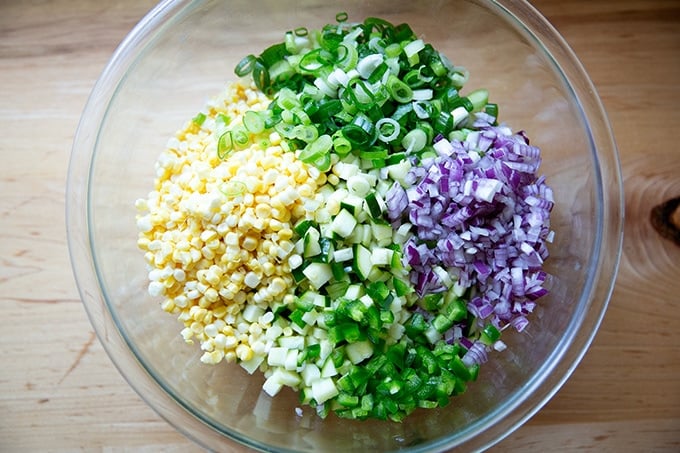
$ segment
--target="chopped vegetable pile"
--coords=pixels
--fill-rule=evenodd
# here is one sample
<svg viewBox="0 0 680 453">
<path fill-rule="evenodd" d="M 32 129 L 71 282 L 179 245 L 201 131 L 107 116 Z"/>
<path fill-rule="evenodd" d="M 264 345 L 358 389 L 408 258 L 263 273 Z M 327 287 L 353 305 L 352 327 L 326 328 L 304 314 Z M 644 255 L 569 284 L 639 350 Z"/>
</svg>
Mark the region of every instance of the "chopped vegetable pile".
<svg viewBox="0 0 680 453">
<path fill-rule="evenodd" d="M 551 188 L 537 174 L 541 155 L 524 134 L 497 122 L 498 106 L 489 102 L 486 89 L 461 94 L 468 74 L 414 34 L 410 27 L 371 17 L 360 23 L 348 23 L 346 14 L 338 14 L 337 21 L 318 30 L 297 29 L 285 34 L 284 41 L 243 59 L 234 72 L 245 80 L 231 83 L 172 138 L 157 162 L 155 185 L 148 197 L 137 201 L 139 243 L 149 267 L 149 294 L 163 299 L 162 310 L 178 315 L 186 342 L 200 342 L 203 363 L 238 362 L 248 373 L 264 372 L 264 391 L 273 397 L 285 386 L 298 390 L 301 404 L 312 405 L 323 418 L 331 412 L 342 418 L 402 420 L 416 409 L 442 407 L 476 378 L 491 349 L 502 351 L 501 332 L 510 326 L 522 332 L 538 299 L 547 293 L 543 266 L 553 234 L 549 224 L 553 201 Z"/>
</svg>

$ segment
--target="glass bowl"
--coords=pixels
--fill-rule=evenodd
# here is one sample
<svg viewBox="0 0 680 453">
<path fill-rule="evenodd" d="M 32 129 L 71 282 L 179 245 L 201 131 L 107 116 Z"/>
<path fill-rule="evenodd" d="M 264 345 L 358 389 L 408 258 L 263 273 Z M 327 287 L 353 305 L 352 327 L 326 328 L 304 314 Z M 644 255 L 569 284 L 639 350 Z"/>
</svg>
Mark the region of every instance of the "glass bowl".
<svg viewBox="0 0 680 453">
<path fill-rule="evenodd" d="M 93 89 L 76 134 L 68 175 L 67 216 L 68 238 L 74 272 L 84 304 L 101 342 L 121 373 L 146 402 L 178 430 L 208 449 L 221 450 L 232 441 L 266 451 L 389 451 L 478 450 L 490 447 L 522 424 L 553 396 L 578 364 L 592 340 L 604 314 L 613 287 L 621 248 L 623 207 L 621 178 L 616 148 L 602 105 L 588 76 L 565 42 L 546 20 L 527 3 L 519 1 L 347 1 L 235 0 L 231 1 L 164 1 L 152 10 L 122 42 Z M 234 76 L 233 68 L 241 58 L 280 40 L 284 32 L 302 26 L 317 28 L 332 21 L 340 10 L 359 22 L 369 15 L 410 24 L 417 34 L 471 72 L 466 88 L 488 87 L 492 100 L 500 105 L 501 119 L 515 130 L 524 129 L 543 153 L 542 172 L 554 190 L 556 202 L 551 221 L 556 235 L 546 269 L 552 276 L 549 290 L 524 332 L 504 335 L 508 350 L 493 354 L 467 392 L 442 409 L 418 411 L 403 423 L 321 419 L 311 410 L 296 416 L 297 397 L 291 390 L 271 399 L 261 391 L 262 375 L 249 375 L 235 364 L 205 365 L 200 362 L 200 348 L 183 343 L 178 320 L 159 309 L 159 301 L 149 296 L 144 258 L 136 245 L 135 199 L 145 197 L 152 188 L 156 160 L 170 137 Z"/>
</svg>

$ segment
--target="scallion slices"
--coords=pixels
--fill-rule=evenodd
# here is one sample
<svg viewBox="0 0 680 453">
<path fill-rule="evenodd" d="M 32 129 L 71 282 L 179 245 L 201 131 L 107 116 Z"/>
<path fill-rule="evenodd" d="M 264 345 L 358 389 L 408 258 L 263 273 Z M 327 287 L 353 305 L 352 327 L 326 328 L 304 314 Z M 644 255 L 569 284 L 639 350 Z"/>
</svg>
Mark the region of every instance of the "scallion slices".
<svg viewBox="0 0 680 453">
<path fill-rule="evenodd" d="M 543 264 L 548 255 L 552 190 L 538 174 L 540 152 L 525 135 L 497 122 L 498 106 L 489 102 L 489 93 L 482 89 L 461 94 L 468 75 L 403 24 L 395 26 L 377 17 L 351 24 L 341 12 L 334 23 L 317 30 L 298 29 L 285 33 L 283 41 L 244 58 L 234 70 L 244 81 L 231 83 L 172 139 L 158 161 L 154 190 L 138 203 L 139 245 L 149 266 L 149 294 L 163 298 L 162 309 L 179 316 L 186 342 L 200 341 L 203 363 L 236 362 L 250 373 L 264 372 L 264 391 L 274 397 L 284 386 L 298 390 L 302 405 L 312 405 L 323 418 L 331 412 L 348 419 L 374 418 L 401 421 L 416 409 L 445 406 L 477 376 L 490 351 L 505 349 L 500 333 L 510 326 L 522 332 L 538 299 L 547 293 Z"/>
</svg>

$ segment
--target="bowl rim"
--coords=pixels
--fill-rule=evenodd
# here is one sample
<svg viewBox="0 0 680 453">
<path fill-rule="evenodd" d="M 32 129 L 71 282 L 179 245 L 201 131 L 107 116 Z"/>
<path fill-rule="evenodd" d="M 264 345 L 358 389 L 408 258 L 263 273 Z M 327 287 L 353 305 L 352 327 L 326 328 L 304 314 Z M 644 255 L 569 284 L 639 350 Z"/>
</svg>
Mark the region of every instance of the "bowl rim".
<svg viewBox="0 0 680 453">
<path fill-rule="evenodd" d="M 508 421 L 508 414 L 513 414 L 508 424 L 496 423 L 481 431 L 485 435 L 495 429 L 490 439 L 476 447 L 485 449 L 501 441 L 534 415 L 557 393 L 579 364 L 597 333 L 613 291 L 620 261 L 623 237 L 624 201 L 622 176 L 615 141 L 604 108 L 592 82 L 577 57 L 559 33 L 533 6 L 522 0 L 471 0 L 501 12 L 513 20 L 524 36 L 543 49 L 581 108 L 587 96 L 592 113 L 601 124 L 598 137 L 594 137 L 588 115 L 582 108 L 580 113 L 586 129 L 595 166 L 596 230 L 592 255 L 589 261 L 599 271 L 588 279 L 579 304 L 582 310 L 570 322 L 565 345 L 552 351 L 546 361 L 549 367 L 542 366 L 527 382 L 527 392 L 512 397 L 512 403 L 496 409 L 456 435 L 458 445 L 467 445 L 480 431 L 475 427 L 488 419 L 500 417 Z M 139 54 L 128 50 L 142 48 L 152 43 L 157 31 L 191 12 L 198 4 L 191 0 L 163 0 L 145 15 L 119 45 L 94 86 L 84 110 L 75 135 L 68 169 L 66 215 L 68 245 L 74 276 L 88 316 L 105 350 L 121 374 L 143 400 L 173 427 L 198 444 L 204 443 L 195 430 L 205 426 L 243 445 L 267 451 L 271 446 L 217 426 L 198 414 L 152 373 L 139 357 L 137 349 L 122 332 L 121 324 L 110 306 L 96 262 L 96 253 L 92 242 L 90 184 L 92 173 L 92 162 L 80 155 L 95 149 L 99 136 L 88 132 L 86 123 L 93 118 L 104 119 L 120 84 L 124 81 L 126 70 L 134 65 Z M 198 422 L 189 429 L 172 421 L 167 405 L 148 398 L 148 383 L 141 384 L 129 376 L 130 358 L 162 390 L 164 398 L 180 406 Z M 604 170 L 599 164 L 597 152 L 600 140 L 610 148 L 613 159 Z M 416 447 L 411 451 L 450 448 L 451 438 L 444 437 Z M 558 380 L 546 388 L 545 377 L 558 367 L 562 369 Z M 582 331 L 588 313 L 592 315 L 588 322 L 589 334 L 575 343 L 577 333 Z M 133 357 L 121 358 L 121 339 Z M 526 395 L 539 394 L 541 398 L 528 404 Z M 95 287 L 100 288 L 100 294 L 92 294 L 85 289 Z M 599 297 L 599 306 L 583 302 Z M 575 76 L 583 86 L 578 88 L 571 81 Z M 565 64 L 573 77 L 568 77 L 563 68 Z M 601 276 L 609 277 L 603 285 Z M 591 308 L 598 310 L 593 318 Z"/>
</svg>

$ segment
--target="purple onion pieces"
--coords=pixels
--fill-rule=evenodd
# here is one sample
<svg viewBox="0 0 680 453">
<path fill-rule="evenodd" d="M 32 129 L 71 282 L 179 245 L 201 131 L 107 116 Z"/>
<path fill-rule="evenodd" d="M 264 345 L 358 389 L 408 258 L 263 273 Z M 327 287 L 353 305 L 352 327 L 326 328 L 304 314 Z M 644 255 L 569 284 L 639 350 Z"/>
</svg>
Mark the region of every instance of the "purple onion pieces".
<svg viewBox="0 0 680 453">
<path fill-rule="evenodd" d="M 414 226 L 415 235 L 405 246 L 404 261 L 411 267 L 411 279 L 419 296 L 446 289 L 432 269 L 439 266 L 449 270 L 454 269 L 458 285 L 471 289 L 473 297 L 468 304 L 468 308 L 480 325 L 490 323 L 500 328 L 510 325 L 520 332 L 528 323 L 526 315 L 532 311 L 536 300 L 549 292 L 542 286 L 547 276 L 541 267 L 549 254 L 545 242 L 551 239 L 550 212 L 554 205 L 552 189 L 536 173 L 541 161 L 539 148 L 530 145 L 525 132 L 515 134 L 506 126 L 490 126 L 492 119 L 478 114 L 475 124 L 479 129 L 470 133 L 464 141 L 452 141 L 439 136 L 433 146 L 438 156 L 424 160 L 410 170 L 405 180 L 411 186 L 405 190 L 398 183 L 392 186 L 386 196 L 389 220 L 396 225 L 409 220 Z M 481 363 L 487 358 L 482 344 L 474 343 L 468 350 L 466 362 Z M 424 241 L 437 245 L 429 248 Z M 447 339 L 454 339 L 451 332 Z"/>
</svg>

